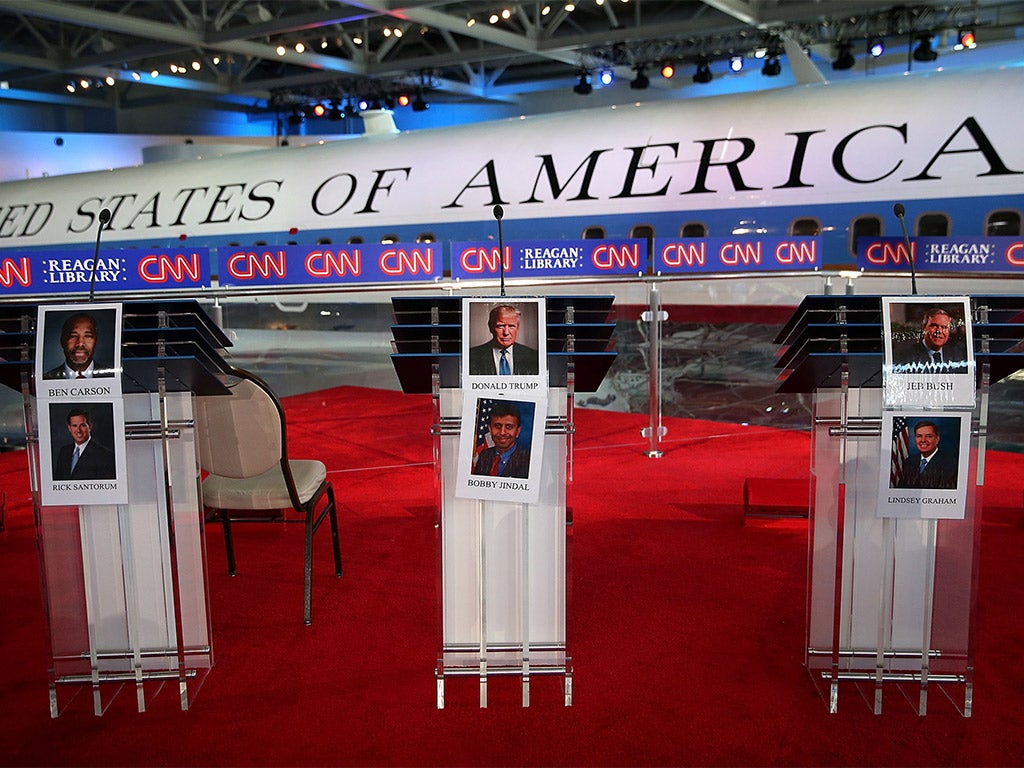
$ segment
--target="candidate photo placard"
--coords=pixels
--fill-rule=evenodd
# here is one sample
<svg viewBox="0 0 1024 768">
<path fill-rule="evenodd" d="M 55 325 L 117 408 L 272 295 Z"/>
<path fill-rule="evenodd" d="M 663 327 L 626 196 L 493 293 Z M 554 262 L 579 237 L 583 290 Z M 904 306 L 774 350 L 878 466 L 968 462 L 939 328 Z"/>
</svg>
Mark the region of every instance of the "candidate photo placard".
<svg viewBox="0 0 1024 768">
<path fill-rule="evenodd" d="M 975 364 L 969 299 L 965 297 L 915 297 L 882 297 L 882 308 L 884 331 L 883 395 L 885 407 L 975 407 Z"/>
<path fill-rule="evenodd" d="M 970 445 L 971 413 L 899 412 L 884 411 L 882 415 L 882 446 L 879 483 L 879 516 L 914 519 L 963 519 L 965 515 Z"/>
<path fill-rule="evenodd" d="M 527 391 L 544 389 L 547 385 L 546 354 L 546 324 L 545 303 L 543 298 L 522 298 L 492 297 L 488 298 L 465 298 L 462 305 L 463 330 L 462 343 L 462 380 L 466 391 Z"/>
<path fill-rule="evenodd" d="M 547 405 L 547 395 L 518 394 L 505 397 L 481 396 L 464 398 L 459 447 L 456 497 L 487 500 L 533 503 L 539 499 Z"/>
<path fill-rule="evenodd" d="M 40 306 L 37 319 L 37 347 L 35 363 L 36 392 L 38 397 L 50 399 L 92 399 L 121 396 L 121 358 L 122 304 L 72 304 Z"/>
<path fill-rule="evenodd" d="M 127 470 L 123 401 L 119 399 L 86 401 L 39 401 L 40 488 L 42 506 L 109 504 L 128 504 Z"/>
</svg>

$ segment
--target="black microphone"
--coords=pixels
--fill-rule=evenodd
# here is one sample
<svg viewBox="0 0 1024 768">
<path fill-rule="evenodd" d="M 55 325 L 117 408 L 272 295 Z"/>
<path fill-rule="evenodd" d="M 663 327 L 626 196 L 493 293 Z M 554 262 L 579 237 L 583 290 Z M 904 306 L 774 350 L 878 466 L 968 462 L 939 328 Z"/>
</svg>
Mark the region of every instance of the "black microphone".
<svg viewBox="0 0 1024 768">
<path fill-rule="evenodd" d="M 912 291 L 912 295 L 917 295 L 915 263 L 915 259 L 911 249 L 911 244 L 904 220 L 905 212 L 905 207 L 900 203 L 895 203 L 893 210 L 901 225 L 904 241 L 910 264 Z"/>
<path fill-rule="evenodd" d="M 99 225 L 97 229 L 93 263 L 91 273 L 89 300 L 91 304 L 94 300 L 95 282 L 98 263 L 98 258 L 102 229 L 108 224 L 111 219 L 111 211 L 104 207 L 99 214 Z"/>
<path fill-rule="evenodd" d="M 504 212 L 501 204 L 496 204 L 493 209 L 493 217 L 497 220 L 498 228 L 499 254 L 500 288 L 500 296 L 505 297 L 504 268 L 504 251 L 503 246 L 502 223 Z"/>
</svg>

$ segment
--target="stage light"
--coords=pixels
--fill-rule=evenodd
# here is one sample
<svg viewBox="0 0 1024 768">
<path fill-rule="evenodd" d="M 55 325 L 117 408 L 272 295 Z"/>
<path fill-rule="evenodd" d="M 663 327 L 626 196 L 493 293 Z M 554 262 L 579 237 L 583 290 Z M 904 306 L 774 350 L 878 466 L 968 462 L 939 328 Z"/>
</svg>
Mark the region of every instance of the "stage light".
<svg viewBox="0 0 1024 768">
<path fill-rule="evenodd" d="M 933 35 L 930 32 L 925 34 L 919 35 L 917 47 L 913 51 L 912 57 L 914 61 L 923 62 L 931 62 L 937 59 L 938 53 L 932 48 L 931 43 Z"/>
<path fill-rule="evenodd" d="M 713 76 L 708 63 L 706 61 L 698 62 L 696 70 L 692 78 L 694 83 L 705 84 L 712 81 Z"/>
<path fill-rule="evenodd" d="M 397 102 L 399 106 L 405 107 L 410 105 L 411 100 L 408 94 L 403 93 L 398 95 Z"/>
<path fill-rule="evenodd" d="M 955 50 L 972 49 L 977 46 L 977 42 L 974 30 L 972 29 L 963 29 L 959 31 L 957 45 L 955 46 Z"/>
<path fill-rule="evenodd" d="M 666 79 L 670 79 L 674 77 L 675 71 L 674 65 L 670 62 L 665 62 L 661 68 L 661 73 L 662 77 Z"/>
<path fill-rule="evenodd" d="M 314 105 L 312 110 L 315 117 L 323 117 L 327 112 L 326 108 L 323 104 L 318 102 Z"/>
<path fill-rule="evenodd" d="M 744 66 L 744 58 L 741 56 L 733 56 L 730 60 L 730 70 L 735 73 L 741 72 Z"/>
<path fill-rule="evenodd" d="M 344 116 L 344 114 L 338 105 L 337 100 L 332 101 L 332 106 L 328 114 L 328 119 L 333 122 L 340 121 Z"/>
<path fill-rule="evenodd" d="M 781 71 L 781 65 L 777 55 L 768 55 L 762 68 L 762 75 L 765 76 L 772 77 L 780 75 Z"/>
<path fill-rule="evenodd" d="M 412 110 L 415 112 L 419 112 L 426 111 L 429 106 L 423 98 L 422 94 L 418 93 L 412 103 Z"/>
<path fill-rule="evenodd" d="M 634 78 L 630 83 L 630 89 L 641 90 L 648 88 L 650 83 L 649 79 L 645 71 L 645 67 L 641 66 L 636 68 L 636 74 Z"/>
<path fill-rule="evenodd" d="M 607 86 L 611 85 L 614 81 L 614 72 L 611 68 L 602 69 L 599 75 L 599 79 L 602 86 Z"/>
<path fill-rule="evenodd" d="M 837 71 L 848 70 L 852 68 L 855 64 L 855 59 L 852 53 L 850 42 L 840 42 L 837 46 L 837 52 L 836 57 L 832 63 L 832 69 Z"/>
<path fill-rule="evenodd" d="M 588 73 L 580 73 L 578 82 L 573 87 L 574 93 L 581 95 L 587 95 L 591 93 L 593 89 Z"/>
<path fill-rule="evenodd" d="M 877 37 L 870 40 L 868 50 L 871 56 L 875 58 L 879 57 L 884 53 L 885 49 L 884 43 L 882 39 Z"/>
<path fill-rule="evenodd" d="M 293 127 L 301 125 L 304 119 L 304 115 L 300 112 L 297 109 L 293 108 L 291 113 L 288 118 L 288 124 Z"/>
</svg>

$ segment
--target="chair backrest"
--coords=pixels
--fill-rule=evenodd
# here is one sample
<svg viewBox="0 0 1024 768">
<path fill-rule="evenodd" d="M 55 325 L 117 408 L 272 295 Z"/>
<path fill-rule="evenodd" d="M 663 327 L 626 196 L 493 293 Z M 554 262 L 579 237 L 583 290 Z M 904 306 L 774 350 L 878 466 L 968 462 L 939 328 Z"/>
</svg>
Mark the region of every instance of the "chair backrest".
<svg viewBox="0 0 1024 768">
<path fill-rule="evenodd" d="M 199 446 L 200 464 L 205 471 L 225 477 L 236 478 L 253 477 L 282 464 L 285 449 L 283 415 L 279 402 L 266 385 L 256 377 L 243 371 L 238 371 L 239 380 L 230 386 L 231 394 L 195 397 L 194 410 Z"/>
</svg>

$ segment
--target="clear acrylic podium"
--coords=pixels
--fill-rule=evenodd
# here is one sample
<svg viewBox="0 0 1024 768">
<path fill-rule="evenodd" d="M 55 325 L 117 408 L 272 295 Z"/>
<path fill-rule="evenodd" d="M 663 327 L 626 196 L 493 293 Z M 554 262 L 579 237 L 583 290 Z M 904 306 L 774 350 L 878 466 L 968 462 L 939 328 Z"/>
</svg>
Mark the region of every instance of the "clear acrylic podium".
<svg viewBox="0 0 1024 768">
<path fill-rule="evenodd" d="M 128 505 L 42 506 L 40 490 L 39 422 L 33 377 L 36 336 L 36 305 L 0 305 L 0 381 L 23 394 L 31 480 L 43 592 L 48 621 L 50 715 L 56 718 L 80 690 L 91 690 L 94 714 L 101 715 L 124 686 L 134 687 L 140 713 L 167 683 L 176 684 L 182 710 L 188 709 L 213 664 L 208 600 L 205 545 L 191 396 L 226 391 L 217 375 L 223 372 L 222 350 L 231 344 L 194 301 L 149 301 L 123 304 L 122 365 L 128 482 Z"/>
<path fill-rule="evenodd" d="M 518 676 L 522 684 L 522 706 L 529 706 L 532 675 L 562 675 L 565 706 L 572 704 L 572 663 L 567 613 L 571 598 L 570 538 L 573 512 L 567 502 L 567 487 L 572 475 L 573 404 L 576 392 L 595 392 L 616 355 L 611 351 L 614 322 L 608 322 L 613 296 L 594 297 L 550 297 L 546 299 L 549 390 L 543 449 L 544 462 L 539 502 L 524 503 L 456 498 L 453 489 L 458 455 L 463 393 L 460 378 L 462 321 L 460 297 L 416 297 L 392 299 L 395 317 L 393 362 L 405 393 L 432 393 L 435 478 L 439 632 L 435 672 L 437 709 L 445 706 L 445 680 L 455 677 L 478 678 L 480 707 L 487 707 L 488 680 L 496 676 Z"/>
<path fill-rule="evenodd" d="M 780 392 L 813 393 L 813 419 L 805 665 L 833 713 L 837 711 L 841 685 L 859 689 L 876 714 L 881 714 L 885 691 L 896 688 L 915 705 L 919 715 L 927 714 L 929 690 L 941 690 L 966 717 L 970 716 L 974 694 L 976 589 L 990 385 L 1024 366 L 1024 354 L 1009 352 L 1024 336 L 1024 297 L 972 297 L 978 398 L 970 418 L 971 430 L 966 512 L 964 519 L 898 519 L 878 516 L 879 470 L 890 454 L 881 447 L 883 335 L 881 296 L 807 296 L 775 341 L 782 345 L 777 366 L 783 370 Z"/>
</svg>

